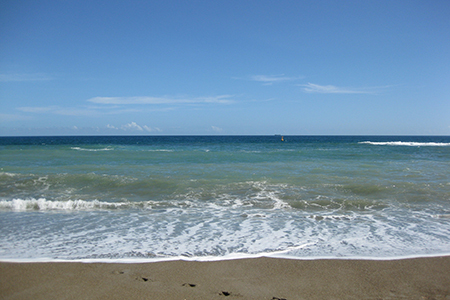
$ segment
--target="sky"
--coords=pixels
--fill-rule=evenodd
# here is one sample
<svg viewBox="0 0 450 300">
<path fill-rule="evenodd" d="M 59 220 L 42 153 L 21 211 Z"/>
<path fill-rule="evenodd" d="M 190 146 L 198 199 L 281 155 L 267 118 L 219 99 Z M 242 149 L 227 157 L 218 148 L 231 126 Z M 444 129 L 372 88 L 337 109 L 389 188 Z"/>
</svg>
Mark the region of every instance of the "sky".
<svg viewBox="0 0 450 300">
<path fill-rule="evenodd" d="M 0 136 L 31 135 L 365 135 L 450 135 L 450 1 L 382 0 L 289 1 L 211 0 L 96 1 L 72 0 L 2 0 L 0 4 Z"/>
</svg>

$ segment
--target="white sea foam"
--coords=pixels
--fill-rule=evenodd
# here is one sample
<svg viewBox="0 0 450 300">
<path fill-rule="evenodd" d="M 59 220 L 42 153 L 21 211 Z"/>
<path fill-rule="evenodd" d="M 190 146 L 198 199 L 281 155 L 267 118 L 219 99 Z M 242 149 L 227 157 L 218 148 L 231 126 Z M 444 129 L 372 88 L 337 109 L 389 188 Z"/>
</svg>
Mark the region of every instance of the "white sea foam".
<svg viewBox="0 0 450 300">
<path fill-rule="evenodd" d="M 154 149 L 150 150 L 146 150 L 149 152 L 174 152 L 174 150 L 168 149 Z"/>
<path fill-rule="evenodd" d="M 286 188 L 285 184 L 271 186 L 265 181 L 261 181 L 263 182 L 248 182 L 253 185 L 253 187 L 258 189 L 261 190 L 257 192 L 253 197 L 253 199 L 257 201 L 261 201 L 268 200 L 273 201 L 273 209 L 281 209 L 290 208 L 291 206 L 286 202 L 282 200 L 279 196 L 280 192 L 279 189 L 282 188 Z"/>
<path fill-rule="evenodd" d="M 85 151 L 93 152 L 102 151 L 109 151 L 114 150 L 114 149 L 110 147 L 102 148 L 87 148 L 75 147 L 71 147 L 72 150 Z"/>
<path fill-rule="evenodd" d="M 183 256 L 167 257 L 141 258 L 111 258 L 67 259 L 39 258 L 0 258 L 0 262 L 17 263 L 43 263 L 50 262 L 54 263 L 59 262 L 88 263 L 117 263 L 126 264 L 147 263 L 176 261 L 183 261 L 208 262 L 234 260 L 245 259 L 264 258 L 285 259 L 305 261 L 326 260 L 356 260 L 379 261 L 386 261 L 401 260 L 423 258 L 429 258 L 450 256 L 450 251 L 434 254 L 399 255 L 385 256 L 381 257 L 363 256 L 349 256 L 343 257 L 339 256 L 333 257 L 327 256 L 297 257 L 286 255 L 284 255 L 285 251 L 281 251 L 279 252 L 275 252 L 255 254 L 237 253 L 233 253 L 223 256 L 212 256 L 190 257 Z"/>
<path fill-rule="evenodd" d="M 0 172 L 0 176 L 13 177 L 20 176 L 20 174 L 13 173 L 7 172 Z"/>
<path fill-rule="evenodd" d="M 0 210 L 27 211 L 37 210 L 42 211 L 100 211 L 104 210 L 131 209 L 149 210 L 154 209 L 164 210 L 176 208 L 178 209 L 193 208 L 197 208 L 200 204 L 194 202 L 189 200 L 179 201 L 175 200 L 161 201 L 155 201 L 151 200 L 134 202 L 130 201 L 116 202 L 111 202 L 95 200 L 90 201 L 82 200 L 70 200 L 64 201 L 52 200 L 48 200 L 44 198 L 39 198 L 37 199 L 32 198 L 28 199 L 0 200 Z M 225 208 L 214 203 L 209 203 L 205 206 L 220 209 Z"/>
<path fill-rule="evenodd" d="M 59 201 L 51 201 L 44 198 L 40 198 L 38 199 L 22 199 L 4 200 L 0 200 L 0 209 L 8 209 L 16 211 L 37 210 L 43 211 L 52 210 L 87 210 L 110 209 L 115 209 L 123 207 L 129 207 L 133 205 L 128 202 L 122 202 L 116 203 L 108 202 L 104 202 L 96 200 L 92 201 L 77 200 Z"/>
<path fill-rule="evenodd" d="M 405 142 L 399 141 L 383 142 L 379 142 L 365 141 L 363 142 L 358 142 L 361 144 L 379 145 L 396 146 L 414 146 L 418 147 L 425 146 L 450 146 L 450 143 L 427 142 Z"/>
<path fill-rule="evenodd" d="M 448 227 L 445 223 L 439 224 L 424 215 L 397 217 L 380 212 L 376 215 L 366 214 L 349 215 L 324 213 L 322 218 L 316 218 L 305 212 L 298 211 L 295 215 L 288 210 L 258 209 L 226 209 L 216 206 L 203 206 L 205 207 L 175 208 L 168 210 L 137 210 L 131 213 L 105 214 L 97 210 L 88 213 L 70 214 L 49 214 L 49 221 L 56 215 L 59 222 L 38 222 L 42 217 L 37 216 L 21 217 L 21 213 L 6 215 L 11 221 L 3 223 L 4 234 L 0 248 L 0 260 L 46 258 L 50 260 L 120 261 L 150 261 L 180 259 L 191 260 L 219 260 L 237 258 L 269 256 L 300 259 L 335 258 L 381 258 L 409 256 L 413 255 L 422 256 L 447 253 L 449 248 Z M 32 221 L 33 229 L 16 234 L 17 228 L 22 228 Z M 407 226 L 399 226 L 400 219 L 403 224 L 412 224 Z M 421 230 L 422 226 L 430 230 Z"/>
</svg>

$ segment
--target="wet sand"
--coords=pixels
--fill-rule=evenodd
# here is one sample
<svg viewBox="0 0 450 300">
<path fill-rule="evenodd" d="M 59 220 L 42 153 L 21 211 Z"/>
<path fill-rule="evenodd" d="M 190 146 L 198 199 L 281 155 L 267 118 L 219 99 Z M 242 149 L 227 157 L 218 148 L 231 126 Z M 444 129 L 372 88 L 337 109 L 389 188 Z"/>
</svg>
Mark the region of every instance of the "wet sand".
<svg viewBox="0 0 450 300">
<path fill-rule="evenodd" d="M 174 261 L 126 264 L 116 263 L 0 263 L 0 299 L 189 299 L 256 299 L 260 300 L 295 299 L 450 299 L 450 256 L 443 257 L 423 258 L 383 261 L 365 260 L 291 260 L 275 258 L 260 258 L 205 262 L 185 261 Z"/>
</svg>

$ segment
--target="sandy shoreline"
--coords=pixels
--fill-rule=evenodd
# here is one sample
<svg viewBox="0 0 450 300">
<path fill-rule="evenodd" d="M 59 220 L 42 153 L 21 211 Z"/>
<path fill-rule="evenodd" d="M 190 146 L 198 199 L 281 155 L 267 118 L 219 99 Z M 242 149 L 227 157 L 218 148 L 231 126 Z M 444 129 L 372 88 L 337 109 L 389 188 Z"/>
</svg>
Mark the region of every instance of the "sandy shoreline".
<svg viewBox="0 0 450 300">
<path fill-rule="evenodd" d="M 277 258 L 261 258 L 203 262 L 187 261 L 173 261 L 129 264 L 107 263 L 0 263 L 0 299 L 198 299 L 338 299 L 450 299 L 450 256 L 442 257 L 422 258 L 384 261 L 362 260 L 289 260 Z"/>
</svg>

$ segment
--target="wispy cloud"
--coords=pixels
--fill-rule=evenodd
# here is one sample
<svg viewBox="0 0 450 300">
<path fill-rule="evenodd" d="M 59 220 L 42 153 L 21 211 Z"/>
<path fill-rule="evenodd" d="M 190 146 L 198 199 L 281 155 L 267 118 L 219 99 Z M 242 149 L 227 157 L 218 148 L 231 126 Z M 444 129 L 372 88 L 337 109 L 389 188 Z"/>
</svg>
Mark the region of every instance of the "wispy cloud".
<svg viewBox="0 0 450 300">
<path fill-rule="evenodd" d="M 13 82 L 34 81 L 38 81 L 53 80 L 54 78 L 48 75 L 43 73 L 39 73 L 21 74 L 16 73 L 14 74 L 0 74 L 0 82 Z"/>
<path fill-rule="evenodd" d="M 231 95 L 220 95 L 218 96 L 189 98 L 163 97 L 95 97 L 87 100 L 87 101 L 95 104 L 71 107 L 51 106 L 29 107 L 19 107 L 15 109 L 25 113 L 44 114 L 51 114 L 71 116 L 86 116 L 84 117 L 103 115 L 150 112 L 161 111 L 168 111 L 176 109 L 178 104 L 227 104 L 234 103 Z M 136 105 L 146 105 L 149 107 L 136 107 Z M 156 106 L 150 107 L 150 105 L 155 105 L 158 104 L 161 106 Z"/>
<path fill-rule="evenodd" d="M 90 132 L 94 131 L 107 133 L 111 133 L 112 130 L 116 133 L 122 132 L 125 133 L 129 133 L 133 134 L 134 133 L 157 132 L 162 132 L 161 128 L 156 127 L 152 127 L 145 125 L 140 125 L 136 122 L 131 122 L 120 126 L 116 126 L 109 124 L 108 124 L 104 127 L 81 127 L 73 126 L 69 129 Z"/>
<path fill-rule="evenodd" d="M 38 107 L 19 107 L 16 109 L 24 113 L 45 114 L 50 114 L 70 116 L 79 116 L 84 117 L 104 115 L 111 115 L 131 113 L 155 112 L 168 111 L 176 109 L 172 107 L 168 107 L 149 109 L 125 108 L 122 106 L 115 105 L 115 106 L 99 106 L 91 106 L 69 107 L 52 106 Z"/>
<path fill-rule="evenodd" d="M 49 106 L 47 107 L 22 107 L 16 108 L 19 110 L 23 112 L 36 113 L 44 113 L 53 111 L 58 109 L 58 107 L 56 106 Z"/>
<path fill-rule="evenodd" d="M 97 115 L 98 111 L 95 109 L 87 107 L 75 108 L 77 107 L 68 107 L 52 106 L 49 106 L 45 107 L 18 107 L 17 110 L 28 113 L 48 113 L 60 115 L 75 116 L 90 116 Z"/>
<path fill-rule="evenodd" d="M 271 85 L 278 82 L 293 81 L 305 78 L 302 76 L 290 77 L 283 74 L 278 74 L 280 75 L 253 75 L 246 77 L 242 78 L 240 77 L 234 77 L 234 79 L 255 81 L 263 83 L 265 85 Z"/>
<path fill-rule="evenodd" d="M 144 129 L 139 125 L 135 122 L 132 122 L 125 125 L 122 125 L 121 128 L 123 130 L 129 131 L 127 130 L 136 131 L 144 131 Z"/>
<path fill-rule="evenodd" d="M 145 126 L 144 124 L 143 129 L 149 132 L 161 132 L 163 131 L 159 128 L 157 127 L 150 127 L 146 125 Z"/>
<path fill-rule="evenodd" d="M 208 103 L 229 104 L 235 102 L 231 99 L 232 95 L 218 95 L 220 96 L 204 97 L 195 97 L 191 98 L 187 97 L 95 97 L 87 100 L 88 102 L 100 104 L 119 105 L 125 105 L 138 104 L 142 105 L 163 104 L 187 104 L 204 103 Z"/>
<path fill-rule="evenodd" d="M 130 122 L 130 123 L 117 127 L 114 126 L 109 124 L 105 128 L 110 129 L 117 131 L 136 132 L 159 132 L 163 131 L 160 128 L 156 127 L 152 127 L 145 125 L 140 125 L 135 122 Z"/>
<path fill-rule="evenodd" d="M 20 121 L 28 120 L 32 119 L 30 117 L 22 115 L 14 114 L 6 114 L 0 113 L 0 122 Z"/>
<path fill-rule="evenodd" d="M 306 84 L 297 85 L 303 87 L 304 92 L 311 93 L 337 94 L 374 94 L 382 90 L 390 86 L 376 87 L 351 88 L 345 87 L 339 87 L 331 85 L 321 85 L 310 83 Z"/>
</svg>

